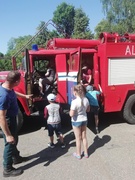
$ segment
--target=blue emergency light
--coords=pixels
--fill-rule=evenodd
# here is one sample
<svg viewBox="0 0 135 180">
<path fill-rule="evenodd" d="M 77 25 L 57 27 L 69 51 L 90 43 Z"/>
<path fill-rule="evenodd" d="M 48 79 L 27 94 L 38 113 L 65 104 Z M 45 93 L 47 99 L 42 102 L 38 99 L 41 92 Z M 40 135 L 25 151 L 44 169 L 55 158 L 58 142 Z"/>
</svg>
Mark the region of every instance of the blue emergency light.
<svg viewBox="0 0 135 180">
<path fill-rule="evenodd" d="M 32 47 L 33 52 L 34 51 L 38 51 L 38 45 L 37 44 L 33 44 Z"/>
</svg>

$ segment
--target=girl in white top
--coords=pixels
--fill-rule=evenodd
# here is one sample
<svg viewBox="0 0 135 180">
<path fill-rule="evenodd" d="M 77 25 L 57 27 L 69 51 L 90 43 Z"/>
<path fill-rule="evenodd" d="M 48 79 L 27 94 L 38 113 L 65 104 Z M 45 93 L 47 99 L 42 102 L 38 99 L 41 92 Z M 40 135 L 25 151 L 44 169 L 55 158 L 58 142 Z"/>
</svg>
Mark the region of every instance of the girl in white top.
<svg viewBox="0 0 135 180">
<path fill-rule="evenodd" d="M 73 93 L 76 98 L 71 102 L 70 113 L 69 113 L 71 117 L 72 125 L 76 140 L 76 152 L 73 154 L 76 158 L 81 159 L 81 142 L 82 140 L 84 151 L 84 155 L 87 159 L 88 157 L 88 144 L 86 135 L 87 123 L 87 112 L 91 111 L 90 110 L 90 107 L 88 99 L 85 96 L 85 91 L 84 87 L 80 84 L 77 85 L 73 87 Z"/>
</svg>

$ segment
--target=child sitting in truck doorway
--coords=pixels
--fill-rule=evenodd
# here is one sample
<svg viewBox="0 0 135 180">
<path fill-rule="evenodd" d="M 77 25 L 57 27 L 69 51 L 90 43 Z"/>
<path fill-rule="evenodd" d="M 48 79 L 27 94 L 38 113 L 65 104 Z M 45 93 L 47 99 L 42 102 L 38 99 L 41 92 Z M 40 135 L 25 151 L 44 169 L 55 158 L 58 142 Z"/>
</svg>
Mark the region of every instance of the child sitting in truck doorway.
<svg viewBox="0 0 135 180">
<path fill-rule="evenodd" d="M 89 85 L 86 87 L 86 97 L 88 98 L 90 105 L 90 112 L 94 114 L 95 124 L 95 130 L 98 135 L 99 131 L 99 126 L 98 128 L 99 124 L 99 116 L 98 118 L 99 111 L 100 107 L 99 109 L 98 96 L 99 95 L 102 93 L 102 89 L 101 89 L 100 85 L 98 85 L 99 87 L 99 91 L 95 90 L 93 90 L 93 86 Z"/>
<path fill-rule="evenodd" d="M 63 135 L 61 131 L 61 121 L 60 112 L 61 108 L 60 110 L 60 106 L 59 104 L 55 102 L 56 97 L 57 96 L 56 95 L 52 94 L 52 93 L 48 95 L 47 98 L 50 104 L 45 107 L 44 110 L 44 118 L 47 119 L 48 135 L 50 138 L 50 142 L 48 143 L 48 147 L 53 148 L 55 147 L 54 140 L 54 131 L 56 134 L 60 139 L 61 144 L 61 148 L 65 148 L 65 145 Z"/>
<path fill-rule="evenodd" d="M 47 85 L 51 85 L 53 82 L 55 78 L 55 75 L 54 64 L 49 62 L 47 66 L 48 68 L 46 74 L 45 72 L 45 77 L 43 78 L 39 78 L 39 86 L 40 94 L 43 95 L 44 95 L 44 93 L 47 89 L 46 90 L 47 86 Z"/>
<path fill-rule="evenodd" d="M 87 64 L 86 66 L 83 66 L 82 69 L 82 79 L 81 84 L 85 87 L 92 84 L 92 70 L 89 68 L 88 68 Z"/>
</svg>

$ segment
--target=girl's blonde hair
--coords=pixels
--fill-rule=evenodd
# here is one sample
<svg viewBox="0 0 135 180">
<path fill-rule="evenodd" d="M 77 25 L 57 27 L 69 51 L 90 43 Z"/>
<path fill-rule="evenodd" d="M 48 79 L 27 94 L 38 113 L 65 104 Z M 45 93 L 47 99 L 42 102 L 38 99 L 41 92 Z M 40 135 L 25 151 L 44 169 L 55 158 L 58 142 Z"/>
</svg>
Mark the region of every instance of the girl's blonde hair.
<svg viewBox="0 0 135 180">
<path fill-rule="evenodd" d="M 80 98 L 81 100 L 81 104 L 83 107 L 83 100 L 82 99 L 85 95 L 86 91 L 83 85 L 79 84 L 75 86 L 74 85 L 73 89 L 77 94 Z"/>
<path fill-rule="evenodd" d="M 77 86 L 76 84 L 73 88 L 73 89 L 77 94 L 80 98 L 84 97 L 85 93 L 85 89 L 83 85 L 79 84 Z"/>
</svg>

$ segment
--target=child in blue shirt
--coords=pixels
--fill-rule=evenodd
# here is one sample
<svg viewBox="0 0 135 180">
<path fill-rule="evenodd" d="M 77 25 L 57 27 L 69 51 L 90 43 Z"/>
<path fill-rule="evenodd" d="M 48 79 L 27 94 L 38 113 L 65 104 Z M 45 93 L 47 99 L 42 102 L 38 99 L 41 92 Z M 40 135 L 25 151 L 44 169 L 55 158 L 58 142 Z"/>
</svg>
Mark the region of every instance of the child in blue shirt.
<svg viewBox="0 0 135 180">
<path fill-rule="evenodd" d="M 99 95 L 101 94 L 102 90 L 99 84 L 99 87 L 100 91 L 94 90 L 93 91 L 93 86 L 89 85 L 86 87 L 86 92 L 87 90 L 86 95 L 87 99 L 88 98 L 90 105 L 91 112 L 94 114 L 95 122 L 95 124 L 96 128 L 95 128 L 97 135 L 99 132 L 98 126 L 99 124 L 99 120 L 98 115 L 99 111 L 98 96 Z"/>
</svg>

